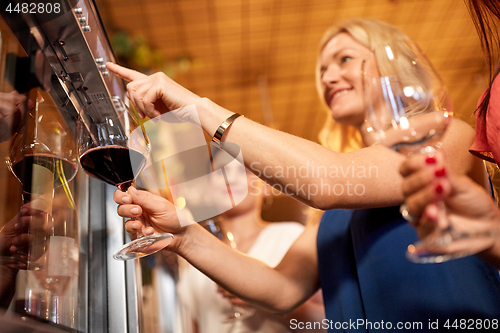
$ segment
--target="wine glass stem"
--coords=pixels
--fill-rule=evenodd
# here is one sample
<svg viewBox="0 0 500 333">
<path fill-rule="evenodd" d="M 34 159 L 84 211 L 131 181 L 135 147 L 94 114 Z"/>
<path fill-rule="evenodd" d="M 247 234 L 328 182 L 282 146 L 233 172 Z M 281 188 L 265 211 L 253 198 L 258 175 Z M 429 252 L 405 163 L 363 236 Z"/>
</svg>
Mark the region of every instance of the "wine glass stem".
<svg viewBox="0 0 500 333">
<path fill-rule="evenodd" d="M 38 98 L 36 98 L 35 105 L 35 113 L 34 130 L 34 141 L 36 142 L 38 138 L 38 116 L 39 106 L 39 102 Z"/>
<path fill-rule="evenodd" d="M 127 192 L 130 187 L 134 186 L 133 183 L 130 183 L 127 187 L 127 185 L 120 187 L 119 185 L 118 188 L 123 192 Z M 136 235 L 136 239 L 139 238 L 143 237 L 145 236 L 142 231 L 142 229 L 135 234 Z M 138 217 L 131 217 L 128 222 L 133 221 L 139 221 Z M 143 229 L 149 227 L 150 225 L 146 222 L 141 222 L 145 225 L 143 225 Z"/>
</svg>

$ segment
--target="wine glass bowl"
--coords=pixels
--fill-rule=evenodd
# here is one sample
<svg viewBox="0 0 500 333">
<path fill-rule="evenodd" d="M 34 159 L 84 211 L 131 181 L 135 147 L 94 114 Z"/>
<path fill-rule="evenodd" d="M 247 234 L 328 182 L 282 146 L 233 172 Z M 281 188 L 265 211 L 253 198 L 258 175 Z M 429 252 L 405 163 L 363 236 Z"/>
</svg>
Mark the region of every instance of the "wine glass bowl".
<svg viewBox="0 0 500 333">
<path fill-rule="evenodd" d="M 75 141 L 72 135 L 67 131 L 58 118 L 65 111 L 45 101 L 39 101 L 37 100 L 33 109 L 29 112 L 25 126 L 25 130 L 16 134 L 10 147 L 9 157 L 6 160 L 7 167 L 23 186 L 23 191 L 26 195 L 31 193 L 33 165 L 37 165 L 42 166 L 52 172 L 54 176 L 53 183 L 54 188 L 64 185 L 71 181 L 77 173 L 77 154 Z"/>
<path fill-rule="evenodd" d="M 416 153 L 432 153 L 442 146 L 442 138 L 452 119 L 451 105 L 448 94 L 440 78 L 429 61 L 414 42 L 407 40 L 392 40 L 375 47 L 373 59 L 368 59 L 364 61 L 361 69 L 362 73 L 366 115 L 366 130 L 364 134 L 368 142 L 382 144 L 404 155 Z M 436 263 L 473 254 L 473 250 L 450 252 L 438 250 L 457 242 L 474 241 L 474 234 L 462 230 L 458 231 L 448 222 L 441 223 L 421 238 L 420 242 L 408 246 L 407 259 L 419 263 Z M 442 202 L 438 202 L 441 217 L 446 216 L 445 208 Z M 367 62 L 375 60 L 376 66 Z M 378 72 L 369 69 L 377 68 Z"/>
<path fill-rule="evenodd" d="M 449 109 L 449 104 L 447 94 L 444 88 L 439 89 L 439 97 L 435 92 L 426 90 L 431 88 L 417 84 L 413 86 L 402 86 L 396 74 L 378 77 L 366 77 L 365 91 L 371 91 L 368 103 L 367 114 L 368 132 L 376 142 L 380 143 L 400 153 L 406 155 L 423 150 L 429 147 L 439 148 L 441 144 L 441 139 L 451 120 L 452 113 Z"/>
<path fill-rule="evenodd" d="M 122 100 L 116 98 L 112 100 L 104 97 L 94 98 L 82 113 L 78 128 L 78 137 L 79 159 L 82 169 L 89 175 L 111 185 L 116 186 L 122 191 L 126 191 L 134 182 L 146 165 L 150 155 L 150 143 L 144 128 Z M 113 258 L 119 260 L 129 260 L 152 254 L 166 247 L 174 236 L 168 233 L 156 234 L 145 236 L 139 233 L 137 239 L 126 244 L 120 249 L 114 253 Z"/>
</svg>

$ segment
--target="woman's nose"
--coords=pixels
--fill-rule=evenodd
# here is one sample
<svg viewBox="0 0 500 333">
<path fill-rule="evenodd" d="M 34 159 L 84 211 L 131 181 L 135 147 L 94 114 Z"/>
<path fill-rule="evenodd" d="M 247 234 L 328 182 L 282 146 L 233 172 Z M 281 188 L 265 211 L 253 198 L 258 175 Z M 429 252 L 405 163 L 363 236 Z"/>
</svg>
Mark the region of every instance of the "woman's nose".
<svg viewBox="0 0 500 333">
<path fill-rule="evenodd" d="M 338 67 L 334 65 L 329 65 L 323 74 L 322 78 L 322 82 L 326 85 L 327 85 L 338 82 L 340 76 L 340 72 Z"/>
</svg>

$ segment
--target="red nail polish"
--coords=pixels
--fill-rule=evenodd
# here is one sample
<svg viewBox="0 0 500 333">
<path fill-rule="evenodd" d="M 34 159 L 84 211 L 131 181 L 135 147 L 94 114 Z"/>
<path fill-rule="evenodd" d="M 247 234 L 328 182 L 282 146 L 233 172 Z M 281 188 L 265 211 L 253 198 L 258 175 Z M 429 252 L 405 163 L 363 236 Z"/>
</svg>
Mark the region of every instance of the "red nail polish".
<svg viewBox="0 0 500 333">
<path fill-rule="evenodd" d="M 442 177 L 446 175 L 446 169 L 444 168 L 440 169 L 435 171 L 435 176 L 438 177 Z"/>
<path fill-rule="evenodd" d="M 435 157 L 427 157 L 425 161 L 426 161 L 427 164 L 435 164 L 436 162 L 436 161 Z"/>
<path fill-rule="evenodd" d="M 443 189 L 442 185 L 437 185 L 435 189 L 436 193 L 440 194 L 443 193 Z"/>
</svg>

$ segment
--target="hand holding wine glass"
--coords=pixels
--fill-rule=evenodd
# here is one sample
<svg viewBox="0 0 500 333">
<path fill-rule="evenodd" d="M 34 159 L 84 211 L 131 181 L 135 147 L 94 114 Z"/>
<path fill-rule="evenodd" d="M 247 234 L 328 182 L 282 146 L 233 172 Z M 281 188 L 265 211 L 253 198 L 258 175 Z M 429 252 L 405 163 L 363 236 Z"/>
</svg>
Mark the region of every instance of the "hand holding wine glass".
<svg viewBox="0 0 500 333">
<path fill-rule="evenodd" d="M 372 138 L 372 141 L 380 143 L 408 156 L 417 153 L 431 154 L 441 147 L 441 139 L 451 121 L 451 105 L 446 91 L 441 80 L 428 60 L 414 43 L 409 40 L 393 40 L 384 43 L 374 50 L 374 59 L 366 59 L 361 68 L 364 80 L 364 84 L 367 130 L 366 135 Z M 407 255 L 410 260 L 420 263 L 429 263 L 442 262 L 476 253 L 472 250 L 462 250 L 452 253 L 445 253 L 438 250 L 442 246 L 458 242 L 472 242 L 479 237 L 492 236 L 484 233 L 480 235 L 461 229 L 450 223 L 437 225 L 422 238 L 421 242 L 409 245 Z M 404 204 L 401 208 L 403 216 L 411 222 L 415 222 L 408 213 Z M 446 216 L 443 203 L 438 202 L 442 215 Z M 377 68 L 378 72 L 372 69 Z"/>
<path fill-rule="evenodd" d="M 89 175 L 107 183 L 116 186 L 124 192 L 131 187 L 134 181 L 146 165 L 150 152 L 149 140 L 143 128 L 137 121 L 126 105 L 119 99 L 110 100 L 105 98 L 97 98 L 84 111 L 85 121 L 79 122 L 79 136 L 78 140 L 80 161 L 83 170 Z M 133 259 L 152 254 L 164 248 L 171 242 L 173 235 L 169 233 L 162 233 L 145 236 L 139 233 L 137 239 L 126 244 L 113 255 L 114 259 L 121 260 Z M 106 113 L 99 112 L 106 108 Z"/>
<path fill-rule="evenodd" d="M 472 250 L 476 253 L 480 253 L 481 257 L 499 267 L 498 250 L 500 246 L 499 232 L 500 226 L 500 211 L 488 192 L 466 176 L 453 173 L 444 164 L 444 158 L 441 151 L 437 151 L 432 158 L 424 154 L 416 154 L 410 157 L 401 165 L 400 172 L 404 178 L 403 185 L 405 197 L 405 204 L 409 213 L 419 221 L 415 225 L 419 236 L 433 230 L 437 224 L 443 229 L 450 223 L 457 228 L 468 230 L 476 235 L 485 235 L 485 237 L 475 237 L 474 242 L 454 242 L 443 246 L 438 250 L 444 253 L 464 252 Z M 442 215 L 438 203 L 442 201 L 446 207 L 446 216 Z M 488 237 L 491 233 L 496 234 L 497 237 Z"/>
</svg>

